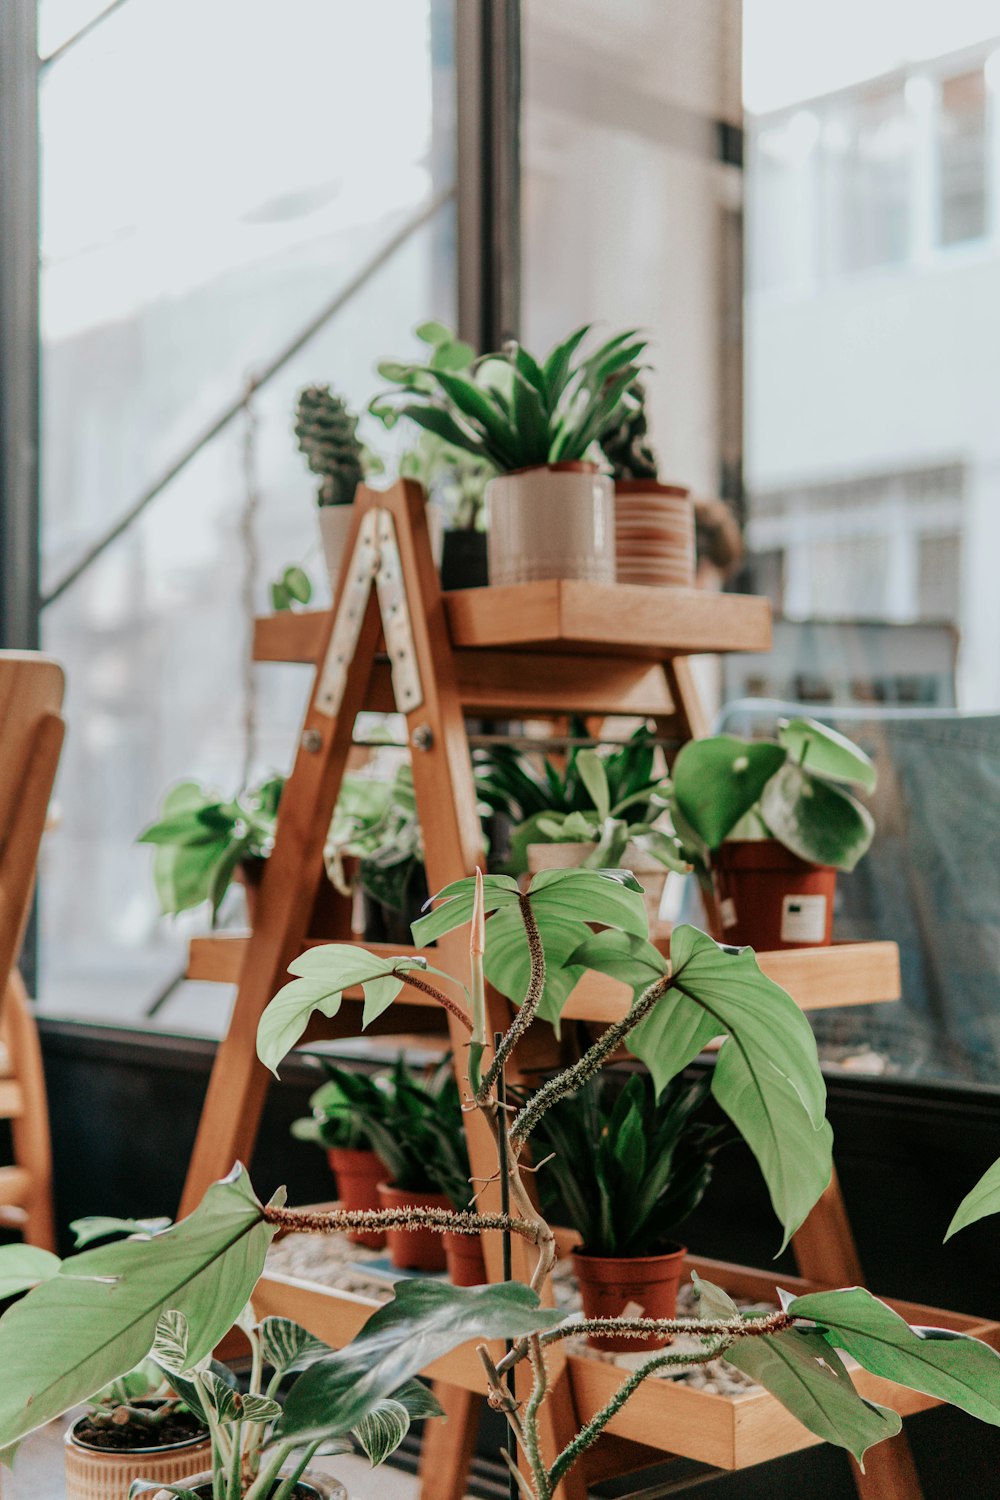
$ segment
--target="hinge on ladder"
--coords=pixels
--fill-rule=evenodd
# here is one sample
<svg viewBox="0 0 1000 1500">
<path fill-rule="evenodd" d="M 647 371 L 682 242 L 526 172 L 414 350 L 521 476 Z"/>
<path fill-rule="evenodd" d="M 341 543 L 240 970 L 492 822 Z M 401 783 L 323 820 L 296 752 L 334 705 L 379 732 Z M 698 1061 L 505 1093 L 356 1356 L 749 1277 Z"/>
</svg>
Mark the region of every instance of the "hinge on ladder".
<svg viewBox="0 0 1000 1500">
<path fill-rule="evenodd" d="M 401 712 L 410 712 L 424 701 L 392 512 L 376 507 L 363 516 L 351 560 L 348 574 L 321 674 L 315 701 L 317 711 L 334 718 L 339 711 L 346 686 L 348 668 L 355 655 L 373 580 L 376 587 L 396 702 Z"/>
</svg>

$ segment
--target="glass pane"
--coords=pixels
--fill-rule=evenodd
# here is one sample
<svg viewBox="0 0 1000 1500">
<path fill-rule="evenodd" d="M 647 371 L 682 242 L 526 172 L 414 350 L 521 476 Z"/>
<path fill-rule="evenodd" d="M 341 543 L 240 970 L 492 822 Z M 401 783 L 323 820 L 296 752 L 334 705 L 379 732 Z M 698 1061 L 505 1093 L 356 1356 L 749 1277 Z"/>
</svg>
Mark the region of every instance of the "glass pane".
<svg viewBox="0 0 1000 1500">
<path fill-rule="evenodd" d="M 980 69 L 945 78 L 942 83 L 939 134 L 939 167 L 941 186 L 941 241 L 947 244 L 978 238 L 986 229 L 987 97 L 984 71 Z"/>
<path fill-rule="evenodd" d="M 357 408 L 377 389 L 376 359 L 417 349 L 410 330 L 427 316 L 455 321 L 454 204 L 449 200 L 393 254 L 254 397 L 251 451 L 247 413 L 240 411 L 161 493 L 116 543 L 43 613 L 44 646 L 66 666 L 68 735 L 57 788 L 61 821 L 48 841 L 41 883 L 40 1004 L 46 1013 L 136 1025 L 183 968 L 187 937 L 208 925 L 205 909 L 166 922 L 158 917 L 149 848 L 135 846 L 135 835 L 155 817 L 166 787 L 193 776 L 231 795 L 244 781 L 289 768 L 310 679 L 307 668 L 246 665 L 252 616 L 268 608 L 268 584 L 287 563 L 301 562 L 312 577 L 319 605 L 329 599 L 318 539 L 314 484 L 291 434 L 296 393 L 307 383 L 330 382 Z M 331 89 L 328 60 L 348 8 L 303 0 L 293 9 L 299 46 L 325 52 L 324 77 L 295 99 L 296 141 L 288 121 L 271 118 L 273 160 L 258 163 L 266 126 L 254 124 L 244 140 L 210 105 L 211 80 L 198 64 L 184 72 L 191 111 L 203 122 L 205 154 L 226 157 L 244 200 L 272 201 L 285 158 L 289 188 L 326 174 L 344 211 L 289 210 L 294 235 L 268 229 L 252 255 L 241 238 L 251 219 L 231 215 L 236 196 L 223 183 L 211 231 L 202 233 L 211 279 L 183 278 L 166 253 L 156 262 L 162 274 L 125 308 L 108 270 L 105 301 L 86 302 L 87 256 L 79 249 L 80 317 L 92 316 L 94 326 L 46 343 L 48 454 L 68 453 L 46 476 L 45 535 L 62 567 L 133 498 L 154 440 L 160 469 L 188 439 L 186 424 L 240 396 L 247 371 L 265 364 L 366 262 L 423 199 L 407 195 L 418 177 L 425 197 L 451 160 L 450 5 L 379 0 L 364 9 L 411 40 L 406 67 L 423 82 L 396 93 L 383 72 L 354 131 L 343 130 L 337 91 L 353 94 L 343 56 Z M 231 993 L 224 986 L 183 985 L 155 1018 L 168 1029 L 217 1034 L 224 1027 Z M 256 22 L 241 29 L 242 61 L 259 83 L 291 62 L 265 22 L 273 6 L 238 6 Z M 111 204 L 130 212 L 127 187 L 106 181 L 103 164 L 94 186 L 109 206 L 107 245 L 117 243 Z M 361 200 L 362 123 L 386 172 Z M 183 197 L 163 159 L 156 168 L 165 196 Z M 133 199 L 152 206 L 157 187 L 132 180 Z M 283 108 L 291 91 L 291 74 L 276 79 L 271 95 Z M 222 917 L 242 921 L 242 898 L 234 890 Z M 198 248 L 193 209 L 182 226 L 193 257 Z M 323 221 L 313 238 L 312 212 Z"/>
</svg>

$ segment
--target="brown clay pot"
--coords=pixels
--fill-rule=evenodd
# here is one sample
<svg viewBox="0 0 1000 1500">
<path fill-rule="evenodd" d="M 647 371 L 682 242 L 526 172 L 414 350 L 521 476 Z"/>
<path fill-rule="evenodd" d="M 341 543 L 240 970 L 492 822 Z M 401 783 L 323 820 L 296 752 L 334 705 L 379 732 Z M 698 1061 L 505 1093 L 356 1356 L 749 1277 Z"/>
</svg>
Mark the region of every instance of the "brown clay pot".
<svg viewBox="0 0 1000 1500">
<path fill-rule="evenodd" d="M 442 1236 L 450 1281 L 453 1285 L 463 1287 L 483 1285 L 488 1281 L 481 1241 L 478 1235 L 447 1233 Z"/>
<path fill-rule="evenodd" d="M 664 587 L 695 587 L 695 513 L 689 490 L 680 486 L 664 484 L 657 480 L 630 480 L 615 482 L 616 575 L 618 582 Z"/>
<path fill-rule="evenodd" d="M 437 1272 L 446 1270 L 446 1257 L 442 1233 L 426 1228 L 413 1229 L 389 1229 L 386 1236 L 391 1262 L 399 1268 Z M 440 1193 L 424 1193 L 401 1189 L 383 1181 L 377 1187 L 380 1206 L 384 1208 L 450 1208 L 448 1197 Z"/>
<path fill-rule="evenodd" d="M 373 1151 L 344 1148 L 330 1148 L 327 1153 L 330 1166 L 336 1178 L 339 1199 L 343 1208 L 350 1210 L 377 1210 L 379 1206 L 378 1185 L 384 1178 L 386 1168 Z M 347 1232 L 346 1238 L 353 1243 L 372 1249 L 382 1249 L 386 1243 L 385 1232 L 353 1230 Z"/>
<path fill-rule="evenodd" d="M 675 1316 L 677 1293 L 687 1250 L 679 1246 L 672 1251 L 660 1255 L 628 1258 L 614 1258 L 589 1255 L 581 1251 L 573 1251 L 574 1270 L 581 1290 L 584 1315 L 591 1318 L 619 1317 L 628 1310 L 638 1317 L 671 1318 Z M 590 1334 L 587 1339 L 591 1346 L 609 1352 L 633 1352 L 658 1348 L 670 1342 L 669 1336 L 628 1337 Z"/>
<path fill-rule="evenodd" d="M 830 945 L 837 871 L 832 867 L 814 865 L 800 859 L 776 840 L 726 842 L 713 854 L 713 870 L 717 900 L 718 940 L 737 946 L 749 945 L 761 951 Z"/>
</svg>

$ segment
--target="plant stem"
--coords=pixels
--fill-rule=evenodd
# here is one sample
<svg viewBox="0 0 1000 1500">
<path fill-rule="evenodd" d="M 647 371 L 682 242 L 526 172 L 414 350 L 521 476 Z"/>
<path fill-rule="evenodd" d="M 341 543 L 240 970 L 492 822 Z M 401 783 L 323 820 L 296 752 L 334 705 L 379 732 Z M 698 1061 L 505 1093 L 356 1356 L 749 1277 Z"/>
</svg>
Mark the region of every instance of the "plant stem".
<svg viewBox="0 0 1000 1500">
<path fill-rule="evenodd" d="M 294 1493 L 294 1489 L 311 1459 L 316 1453 L 321 1445 L 322 1440 L 318 1440 L 305 1448 L 300 1462 L 292 1467 L 288 1475 L 284 1477 L 272 1497 L 265 1494 L 261 1500 L 286 1500 Z"/>
<path fill-rule="evenodd" d="M 263 1220 L 282 1228 L 301 1232 L 328 1233 L 351 1229 L 374 1230 L 386 1228 L 412 1230 L 423 1228 L 442 1233 L 478 1234 L 485 1230 L 519 1235 L 531 1243 L 539 1244 L 543 1234 L 534 1218 L 518 1217 L 502 1214 L 484 1214 L 447 1209 L 410 1207 L 372 1210 L 332 1210 L 320 1212 L 267 1205 L 263 1212 Z"/>
<path fill-rule="evenodd" d="M 539 1500 L 551 1500 L 551 1484 L 539 1447 L 538 1413 L 548 1389 L 548 1381 L 544 1355 L 540 1341 L 536 1335 L 529 1338 L 529 1353 L 533 1374 L 533 1386 L 524 1417 L 525 1447 L 533 1478 Z"/>
<path fill-rule="evenodd" d="M 417 978 L 411 970 L 396 972 L 395 977 L 401 979 L 409 986 L 431 997 L 441 1005 L 451 1014 L 472 1034 L 473 1024 L 468 1014 L 458 1003 L 425 980 Z"/>
<path fill-rule="evenodd" d="M 527 939 L 531 968 L 528 990 L 507 1031 L 497 1045 L 492 1063 L 483 1081 L 477 1097 L 485 1100 L 499 1078 L 519 1039 L 530 1026 L 536 1014 L 544 992 L 545 974 L 544 948 L 528 895 L 521 894 L 519 898 L 519 908 Z"/>
<path fill-rule="evenodd" d="M 497 1139 L 499 1162 L 501 1209 L 502 1218 L 510 1219 L 510 1178 L 509 1145 L 506 1121 L 506 1086 L 505 1071 L 502 1065 L 496 1081 L 497 1089 L 497 1101 L 499 1105 Z M 512 1239 L 509 1230 L 504 1230 L 502 1237 L 502 1273 L 504 1282 L 510 1282 L 512 1278 Z M 508 1500 L 517 1500 L 517 1481 L 512 1469 L 508 1483 Z M 515 1377 L 512 1367 L 507 1376 L 508 1389 L 516 1405 Z M 503 1037 L 498 1031 L 494 1038 L 494 1050 L 495 1058 L 500 1056 Z M 508 1357 L 512 1350 L 512 1341 L 508 1339 L 505 1346 Z"/>
<path fill-rule="evenodd" d="M 257 1477 L 247 1491 L 243 1500 L 268 1500 L 269 1492 L 285 1460 L 294 1449 L 288 1444 L 278 1444 L 275 1449 L 271 1458 L 261 1469 Z"/>
</svg>

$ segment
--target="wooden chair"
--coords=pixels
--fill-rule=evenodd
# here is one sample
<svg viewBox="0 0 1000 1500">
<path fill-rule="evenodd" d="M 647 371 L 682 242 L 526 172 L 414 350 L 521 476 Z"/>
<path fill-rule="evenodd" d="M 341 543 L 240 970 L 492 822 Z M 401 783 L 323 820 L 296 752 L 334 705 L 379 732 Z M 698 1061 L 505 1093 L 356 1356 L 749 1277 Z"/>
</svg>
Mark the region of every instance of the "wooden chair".
<svg viewBox="0 0 1000 1500">
<path fill-rule="evenodd" d="M 51 1201 L 51 1158 L 46 1100 L 39 1042 L 16 963 L 31 905 L 38 853 L 64 735 L 61 712 L 65 676 L 57 663 L 36 653 L 0 652 L 0 986 L 0 1118 L 10 1119 L 15 1164 L 0 1168 L 0 1224 L 21 1230 L 29 1242 L 54 1250 L 55 1237 Z"/>
</svg>

